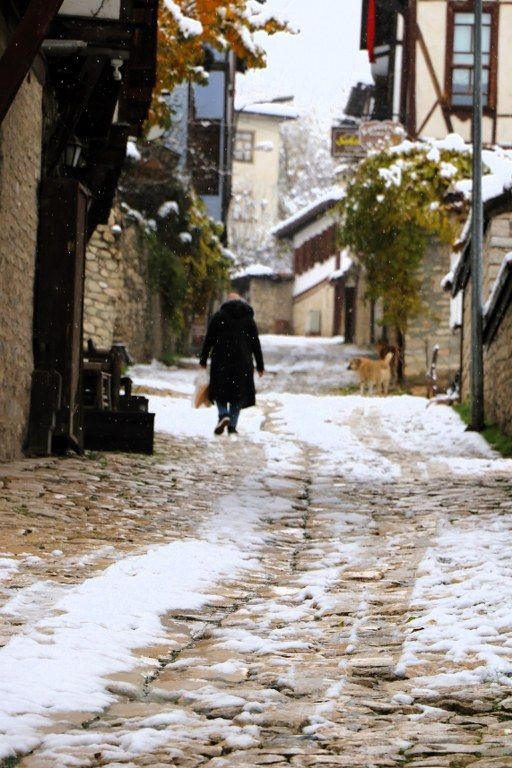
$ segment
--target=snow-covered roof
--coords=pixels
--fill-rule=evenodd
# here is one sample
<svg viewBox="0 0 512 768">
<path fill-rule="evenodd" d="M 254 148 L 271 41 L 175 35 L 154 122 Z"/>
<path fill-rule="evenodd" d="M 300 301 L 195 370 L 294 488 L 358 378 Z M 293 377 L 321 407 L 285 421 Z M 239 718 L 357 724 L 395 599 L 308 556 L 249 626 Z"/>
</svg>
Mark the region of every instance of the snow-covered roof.
<svg viewBox="0 0 512 768">
<path fill-rule="evenodd" d="M 316 201 L 301 209 L 296 213 L 276 226 L 271 230 L 271 234 L 279 238 L 285 239 L 290 237 L 312 221 L 320 216 L 334 206 L 344 197 L 345 193 L 343 189 L 339 188 L 332 188 L 324 195 Z"/>
<path fill-rule="evenodd" d="M 270 277 L 274 278 L 281 277 L 287 277 L 292 275 L 277 272 L 270 267 L 259 263 L 255 263 L 246 267 L 232 275 L 233 280 L 250 277 Z"/>
<path fill-rule="evenodd" d="M 300 118 L 300 114 L 294 107 L 289 104 L 281 103 L 273 103 L 269 102 L 265 103 L 251 104 L 236 108 L 238 115 L 249 114 L 273 117 L 282 120 L 291 120 Z"/>
</svg>

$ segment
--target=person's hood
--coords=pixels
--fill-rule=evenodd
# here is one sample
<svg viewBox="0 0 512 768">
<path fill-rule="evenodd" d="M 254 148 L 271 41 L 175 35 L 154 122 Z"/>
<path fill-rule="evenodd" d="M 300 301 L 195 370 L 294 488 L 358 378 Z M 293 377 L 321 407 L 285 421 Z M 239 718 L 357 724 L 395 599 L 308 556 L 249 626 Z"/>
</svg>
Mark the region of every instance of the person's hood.
<svg viewBox="0 0 512 768">
<path fill-rule="evenodd" d="M 223 312 L 234 318 L 251 317 L 255 314 L 251 306 L 243 300 L 239 299 L 232 299 L 223 303 L 220 309 Z"/>
</svg>

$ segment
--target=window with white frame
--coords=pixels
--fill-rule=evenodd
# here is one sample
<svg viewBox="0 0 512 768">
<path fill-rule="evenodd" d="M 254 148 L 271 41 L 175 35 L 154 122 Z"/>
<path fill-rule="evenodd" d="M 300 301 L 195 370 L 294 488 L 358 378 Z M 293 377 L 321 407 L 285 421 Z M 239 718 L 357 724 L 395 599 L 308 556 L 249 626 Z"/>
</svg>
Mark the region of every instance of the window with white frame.
<svg viewBox="0 0 512 768">
<path fill-rule="evenodd" d="M 234 159 L 239 162 L 253 163 L 254 147 L 254 131 L 237 131 L 235 136 Z"/>
</svg>

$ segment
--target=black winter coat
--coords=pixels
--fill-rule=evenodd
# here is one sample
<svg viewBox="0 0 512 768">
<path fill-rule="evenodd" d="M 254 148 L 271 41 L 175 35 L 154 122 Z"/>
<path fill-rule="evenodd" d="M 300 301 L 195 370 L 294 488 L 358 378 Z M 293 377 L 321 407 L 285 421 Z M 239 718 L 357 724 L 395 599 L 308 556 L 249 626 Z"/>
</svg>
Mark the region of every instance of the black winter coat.
<svg viewBox="0 0 512 768">
<path fill-rule="evenodd" d="M 205 366 L 211 351 L 211 363 L 209 397 L 212 402 L 236 403 L 245 408 L 255 405 L 255 394 L 253 356 L 256 362 L 257 371 L 264 371 L 264 363 L 253 309 L 244 301 L 236 299 L 225 302 L 212 318 L 209 325 L 200 358 L 201 365 Z"/>
</svg>

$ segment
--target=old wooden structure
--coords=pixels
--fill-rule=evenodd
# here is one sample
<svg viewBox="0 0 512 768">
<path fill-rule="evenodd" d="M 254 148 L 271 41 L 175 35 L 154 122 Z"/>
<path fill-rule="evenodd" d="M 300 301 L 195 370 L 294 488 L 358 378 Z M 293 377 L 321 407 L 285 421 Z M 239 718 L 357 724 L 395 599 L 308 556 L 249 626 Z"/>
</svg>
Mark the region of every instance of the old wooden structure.
<svg viewBox="0 0 512 768">
<path fill-rule="evenodd" d="M 139 135 L 147 114 L 155 79 L 158 0 L 12 0 L 6 4 L 7 44 L 0 60 L 0 121 L 7 115 L 24 79 L 37 67 L 43 87 L 43 128 L 38 209 L 39 227 L 35 269 L 33 331 L 33 374 L 28 449 L 38 455 L 69 448 L 80 450 L 84 445 L 82 395 L 82 324 L 85 247 L 97 224 L 107 222 L 125 154 L 128 135 Z"/>
</svg>

